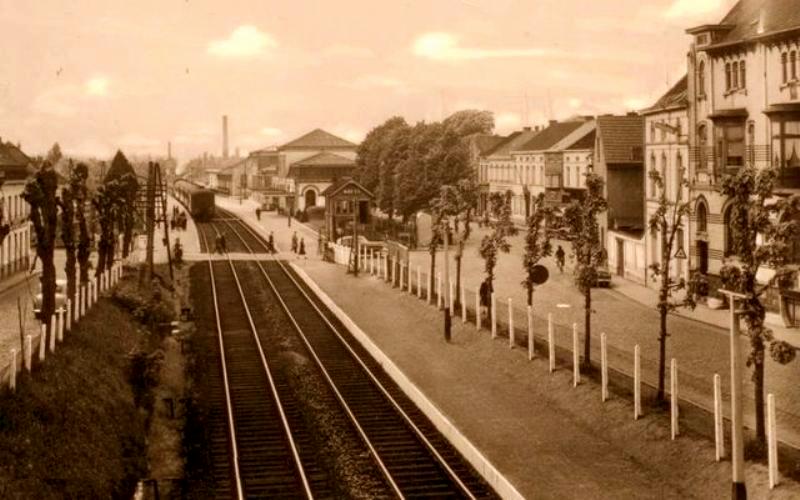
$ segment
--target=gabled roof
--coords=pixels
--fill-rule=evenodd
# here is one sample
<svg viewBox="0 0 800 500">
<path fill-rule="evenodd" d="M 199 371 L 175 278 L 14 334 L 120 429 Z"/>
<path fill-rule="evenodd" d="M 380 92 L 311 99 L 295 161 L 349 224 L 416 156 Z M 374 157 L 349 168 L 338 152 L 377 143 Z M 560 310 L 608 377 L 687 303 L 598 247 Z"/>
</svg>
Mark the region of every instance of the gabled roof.
<svg viewBox="0 0 800 500">
<path fill-rule="evenodd" d="M 354 149 L 358 146 L 351 142 L 329 133 L 321 129 L 317 128 L 308 133 L 285 144 L 278 147 L 278 151 L 296 149 L 314 149 L 337 148 L 343 148 Z"/>
<path fill-rule="evenodd" d="M 488 155 L 489 158 L 496 157 L 505 157 L 510 156 L 512 151 L 516 151 L 524 144 L 542 132 L 526 128 L 521 131 L 515 132 L 510 135 L 503 141 L 498 144 Z"/>
<path fill-rule="evenodd" d="M 348 167 L 355 166 L 355 161 L 349 158 L 329 152 L 322 152 L 307 158 L 296 162 L 292 164 L 292 167 L 297 166 L 344 166 Z"/>
<path fill-rule="evenodd" d="M 361 184 L 351 178 L 343 178 L 332 184 L 322 191 L 321 195 L 326 197 L 334 196 L 347 187 L 353 187 L 361 191 L 366 195 L 373 199 L 373 194 Z"/>
<path fill-rule="evenodd" d="M 719 24 L 727 28 L 728 32 L 716 40 L 712 47 L 734 44 L 750 40 L 767 37 L 786 31 L 800 29 L 800 8 L 796 0 L 739 0 Z"/>
<path fill-rule="evenodd" d="M 497 147 L 501 143 L 507 139 L 502 136 L 485 134 L 476 134 L 472 139 L 479 154 L 481 155 L 485 155 Z"/>
<path fill-rule="evenodd" d="M 584 120 L 574 120 L 576 121 L 556 122 L 552 123 L 538 134 L 516 148 L 519 151 L 542 151 L 547 150 L 576 130 L 586 123 Z"/>
<path fill-rule="evenodd" d="M 586 150 L 593 149 L 595 144 L 596 136 L 596 129 L 593 129 L 591 132 L 585 135 L 577 141 L 571 145 L 564 149 L 568 151 L 581 150 Z"/>
<path fill-rule="evenodd" d="M 644 136 L 644 117 L 638 115 L 610 116 L 606 115 L 597 117 L 597 129 L 601 138 L 600 145 L 603 149 L 605 163 L 610 164 L 639 163 L 643 162 Z"/>
<path fill-rule="evenodd" d="M 678 109 L 688 107 L 688 76 L 684 75 L 675 85 L 656 102 L 653 106 L 642 111 L 643 114 L 650 114 L 659 112 L 670 109 Z"/>
<path fill-rule="evenodd" d="M 16 146 L 10 142 L 4 143 L 0 140 L 0 171 L 4 175 L 3 179 L 7 181 L 14 180 L 23 180 L 33 173 L 31 166 L 32 160 Z"/>
</svg>

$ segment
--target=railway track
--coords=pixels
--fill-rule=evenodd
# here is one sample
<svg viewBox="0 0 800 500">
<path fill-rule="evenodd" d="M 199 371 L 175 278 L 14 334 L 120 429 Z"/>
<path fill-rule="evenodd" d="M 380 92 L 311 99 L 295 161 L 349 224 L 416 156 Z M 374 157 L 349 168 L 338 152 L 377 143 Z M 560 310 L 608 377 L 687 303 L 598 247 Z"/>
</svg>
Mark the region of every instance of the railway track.
<svg viewBox="0 0 800 500">
<path fill-rule="evenodd" d="M 443 498 L 495 498 L 495 494 L 376 363 L 345 329 L 283 262 L 277 260 L 255 261 L 267 287 L 272 291 L 284 314 L 305 346 L 353 426 L 370 452 L 377 467 L 392 491 L 398 498 L 432 497 Z M 222 222 L 226 233 L 235 235 L 239 243 L 252 253 L 266 253 L 266 242 L 241 220 L 226 215 Z"/>
</svg>

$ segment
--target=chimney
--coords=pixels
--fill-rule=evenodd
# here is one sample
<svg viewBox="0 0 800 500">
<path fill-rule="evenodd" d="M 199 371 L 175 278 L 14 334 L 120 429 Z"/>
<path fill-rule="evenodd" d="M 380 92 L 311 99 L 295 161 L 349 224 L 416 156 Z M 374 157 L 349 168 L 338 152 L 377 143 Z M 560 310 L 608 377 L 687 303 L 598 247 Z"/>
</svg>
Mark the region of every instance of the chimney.
<svg viewBox="0 0 800 500">
<path fill-rule="evenodd" d="M 222 155 L 224 159 L 228 159 L 228 119 L 227 115 L 223 115 L 222 119 L 223 137 L 223 148 Z"/>
<path fill-rule="evenodd" d="M 553 119 L 549 120 L 549 126 L 552 126 L 556 124 L 557 122 L 557 120 L 551 120 Z"/>
<path fill-rule="evenodd" d="M 525 126 L 524 128 L 523 126 L 523 131 L 524 131 L 528 132 L 532 130 L 530 126 Z"/>
</svg>

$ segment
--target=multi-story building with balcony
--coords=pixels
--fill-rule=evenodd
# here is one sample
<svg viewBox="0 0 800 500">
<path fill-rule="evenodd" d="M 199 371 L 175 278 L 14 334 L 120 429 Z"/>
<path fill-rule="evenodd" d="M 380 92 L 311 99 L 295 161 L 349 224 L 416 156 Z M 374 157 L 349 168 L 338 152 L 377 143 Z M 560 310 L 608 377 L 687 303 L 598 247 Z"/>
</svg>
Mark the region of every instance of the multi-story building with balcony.
<svg viewBox="0 0 800 500">
<path fill-rule="evenodd" d="M 513 152 L 519 149 L 539 133 L 539 128 L 524 127 L 521 131 L 514 132 L 488 151 L 480 161 L 479 167 L 480 171 L 479 178 L 488 185 L 488 193 L 498 192 L 503 193 L 512 192 L 512 211 L 514 219 L 518 221 L 523 221 L 525 216 L 525 191 L 535 185 L 532 175 L 534 166 L 525 159 L 519 159 Z"/>
<path fill-rule="evenodd" d="M 646 170 L 644 191 L 646 203 L 645 225 L 659 208 L 662 193 L 673 208 L 675 203 L 686 203 L 689 199 L 689 189 L 683 185 L 686 179 L 689 152 L 688 139 L 688 78 L 683 77 L 651 107 L 640 112 L 644 117 L 644 136 Z M 680 278 L 689 279 L 689 271 L 698 250 L 708 248 L 701 245 L 690 248 L 689 228 L 690 224 L 689 218 L 684 218 L 681 229 L 677 230 L 672 252 L 671 277 L 677 282 Z M 662 236 L 659 231 L 648 230 L 645 239 L 645 260 L 646 268 L 653 264 L 660 264 L 662 257 Z M 646 285 L 656 288 L 660 285 L 660 279 L 653 280 L 650 272 L 645 275 Z M 653 171 L 658 172 L 663 182 L 663 192 L 649 174 Z"/>
<path fill-rule="evenodd" d="M 0 139 L 0 197 L 0 208 L 2 212 L 1 224 L 9 224 L 10 231 L 5 236 L 0 244 L 0 281 L 16 273 L 24 272 L 30 264 L 31 248 L 31 229 L 29 217 L 30 207 L 22 196 L 27 178 L 31 175 L 31 160 L 16 146 L 11 143 L 3 143 Z"/>
<path fill-rule="evenodd" d="M 730 203 L 719 191 L 723 176 L 734 174 L 745 165 L 778 169 L 777 196 L 800 192 L 800 81 L 800 10 L 795 0 L 740 0 L 719 24 L 699 26 L 686 31 L 693 37 L 689 58 L 689 173 L 692 195 L 697 198 L 690 237 L 697 270 L 705 270 L 713 280 L 727 259 L 734 259 L 732 234 L 729 229 Z M 798 306 L 781 301 L 777 293 L 772 293 L 769 306 L 774 311 L 780 310 L 795 319 L 788 309 Z M 800 244 L 794 244 L 792 261 L 800 262 Z M 764 269 L 760 276 L 765 279 L 772 271 Z"/>
</svg>

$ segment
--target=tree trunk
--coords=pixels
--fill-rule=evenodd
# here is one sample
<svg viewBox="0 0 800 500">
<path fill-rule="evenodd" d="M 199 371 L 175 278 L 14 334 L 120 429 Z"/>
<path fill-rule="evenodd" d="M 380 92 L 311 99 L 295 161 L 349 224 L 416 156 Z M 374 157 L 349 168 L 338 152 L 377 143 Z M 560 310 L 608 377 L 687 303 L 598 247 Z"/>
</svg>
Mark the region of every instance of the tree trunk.
<svg viewBox="0 0 800 500">
<path fill-rule="evenodd" d="M 461 271 L 462 257 L 462 253 L 460 250 L 455 257 L 456 271 L 456 286 L 455 296 L 454 309 L 457 310 L 461 307 L 461 301 L 464 298 L 460 296 L 461 284 Z"/>
<path fill-rule="evenodd" d="M 526 288 L 527 288 L 527 304 L 528 306 L 532 306 L 533 286 L 531 278 L 529 277 Z"/>
<path fill-rule="evenodd" d="M 766 445 L 765 421 L 764 404 L 764 376 L 763 345 L 761 348 L 761 355 L 756 355 L 755 359 L 760 361 L 754 362 L 753 370 L 754 394 L 756 429 L 756 439 L 762 451 Z"/>
<path fill-rule="evenodd" d="M 42 262 L 42 274 L 41 278 L 42 294 L 42 303 L 41 308 L 42 320 L 47 326 L 48 338 L 56 333 L 50 330 L 50 319 L 55 311 L 56 273 L 52 245 L 44 248 L 43 253 L 39 255 Z"/>
<path fill-rule="evenodd" d="M 591 340 L 591 288 L 589 286 L 584 293 L 585 303 L 585 328 L 584 351 L 584 366 L 589 367 L 591 366 L 590 350 Z"/>
<path fill-rule="evenodd" d="M 665 374 L 666 352 L 667 328 L 667 309 L 663 305 L 659 307 L 660 322 L 659 345 L 659 366 L 658 379 L 657 400 L 662 403 L 665 399 Z M 665 300 L 663 296 L 661 300 Z"/>
<path fill-rule="evenodd" d="M 74 245 L 65 247 L 66 253 L 65 272 L 67 276 L 67 297 L 74 303 L 76 295 L 76 284 L 75 280 L 76 270 L 76 257 Z"/>
</svg>

